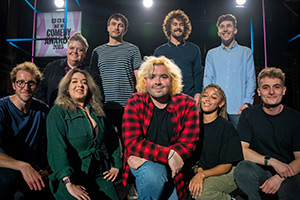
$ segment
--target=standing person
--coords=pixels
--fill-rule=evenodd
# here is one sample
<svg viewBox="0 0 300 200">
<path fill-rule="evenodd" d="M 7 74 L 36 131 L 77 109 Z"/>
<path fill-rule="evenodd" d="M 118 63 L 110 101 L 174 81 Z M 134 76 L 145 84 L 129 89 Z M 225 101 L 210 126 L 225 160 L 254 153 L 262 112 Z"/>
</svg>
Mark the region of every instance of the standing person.
<svg viewBox="0 0 300 200">
<path fill-rule="evenodd" d="M 21 192 L 26 199 L 47 199 L 45 195 L 41 192 L 45 187 L 45 180 L 48 174 L 46 170 L 47 166 L 46 151 L 46 119 L 49 109 L 45 104 L 33 97 L 36 92 L 43 77 L 41 73 L 34 63 L 27 62 L 17 65 L 10 73 L 13 90 L 14 89 L 16 94 L 0 99 L 0 199 L 10 199 L 16 191 Z"/>
<path fill-rule="evenodd" d="M 192 30 L 192 26 L 189 17 L 181 10 L 173 10 L 165 17 L 163 25 L 163 30 L 168 42 L 156 48 L 154 52 L 154 56 L 159 56 L 163 55 L 170 59 L 174 60 L 175 64 L 181 69 L 183 77 L 183 83 L 184 87 L 182 92 L 189 95 L 195 99 L 197 104 L 202 90 L 203 76 L 203 70 L 201 62 L 201 55 L 200 48 L 196 44 L 186 41 L 188 38 Z"/>
<path fill-rule="evenodd" d="M 257 79 L 258 85 L 257 92 L 261 98 L 262 104 L 247 109 L 242 113 L 238 127 L 238 131 L 241 137 L 241 142 L 245 161 L 240 162 L 237 166 L 234 175 L 239 188 L 241 188 L 248 196 L 249 200 L 255 200 L 266 199 L 265 195 L 274 197 L 276 195 L 281 200 L 294 200 L 299 199 L 300 195 L 300 136 L 299 132 L 300 128 L 300 113 L 286 106 L 281 103 L 282 99 L 286 92 L 285 81 L 285 75 L 280 68 L 266 68 L 260 72 Z"/>
<path fill-rule="evenodd" d="M 182 77 L 180 69 L 170 60 L 163 56 L 157 58 L 150 55 L 142 64 L 138 74 L 137 93 L 133 94 L 125 108 L 123 120 L 123 138 L 125 146 L 124 153 L 124 165 L 123 182 L 125 186 L 130 172 L 135 176 L 137 190 L 139 199 L 182 199 L 184 194 L 184 188 L 183 175 L 181 172 L 185 160 L 190 156 L 196 145 L 198 139 L 199 129 L 199 121 L 197 108 L 194 99 L 187 95 L 181 94 L 182 86 Z M 177 194 L 174 186 L 176 186 Z"/>
<path fill-rule="evenodd" d="M 118 128 L 119 137 L 121 138 L 122 117 L 124 112 L 124 108 L 128 99 L 134 92 L 137 71 L 141 63 L 141 55 L 137 46 L 123 40 L 123 37 L 128 29 L 128 21 L 126 17 L 118 12 L 110 16 L 107 22 L 107 30 L 109 34 L 109 42 L 95 48 L 92 53 L 90 67 L 94 70 L 100 73 L 104 95 L 104 109 L 106 114 Z"/>
<path fill-rule="evenodd" d="M 85 37 L 84 38 L 80 32 L 75 32 L 69 39 L 67 45 L 67 58 L 56 60 L 47 64 L 46 68 L 45 68 L 43 73 L 45 78 L 42 82 L 36 95 L 36 99 L 37 98 L 48 104 L 50 108 L 54 105 L 54 102 L 57 96 L 58 90 L 58 86 L 60 81 L 66 74 L 70 69 L 77 68 L 87 70 L 92 76 L 95 81 L 100 88 L 101 86 L 100 78 L 97 72 L 92 70 L 83 62 L 89 47 L 88 43 Z"/>
<path fill-rule="evenodd" d="M 113 127 L 105 117 L 100 98 L 100 92 L 98 88 L 90 75 L 87 71 L 74 68 L 68 72 L 59 85 L 58 96 L 47 118 L 47 128 L 48 148 L 47 152 L 49 163 L 53 172 L 49 177 L 51 189 L 56 199 L 70 199 L 87 200 L 99 198 L 102 199 L 119 199 L 119 198 L 112 182 L 115 180 L 122 165 L 120 157 L 120 152 L 119 143 Z"/>
<path fill-rule="evenodd" d="M 255 71 L 253 57 L 251 50 L 247 47 L 239 45 L 235 39 L 235 35 L 237 34 L 237 21 L 235 16 L 231 14 L 226 14 L 219 17 L 216 25 L 218 29 L 218 35 L 221 39 L 221 46 L 211 49 L 207 54 L 205 64 L 204 83 L 204 87 L 212 83 L 220 86 L 226 94 L 228 106 L 227 108 L 230 120 L 237 129 L 238 120 L 242 110 L 252 105 L 255 92 L 256 83 L 255 80 Z"/>
<path fill-rule="evenodd" d="M 196 164 L 193 168 L 195 173 L 189 184 L 190 195 L 197 200 L 230 200 L 231 198 L 230 193 L 234 191 L 237 187 L 233 176 L 235 165 L 238 161 L 243 160 L 242 148 L 241 147 L 239 135 L 231 122 L 227 121 L 226 98 L 224 91 L 218 86 L 214 84 L 211 84 L 204 88 L 200 98 L 198 106 L 200 113 L 200 129 L 202 130 L 203 136 L 199 141 L 199 146 L 196 153 L 200 155 Z"/>
</svg>

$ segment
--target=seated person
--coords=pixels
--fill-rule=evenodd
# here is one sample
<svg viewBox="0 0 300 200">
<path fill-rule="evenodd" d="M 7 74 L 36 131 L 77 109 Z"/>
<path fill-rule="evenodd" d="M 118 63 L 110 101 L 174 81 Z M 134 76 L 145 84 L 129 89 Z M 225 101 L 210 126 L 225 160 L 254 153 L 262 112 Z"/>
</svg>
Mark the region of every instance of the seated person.
<svg viewBox="0 0 300 200">
<path fill-rule="evenodd" d="M 122 165 L 118 138 L 112 125 L 105 117 L 100 98 L 100 92 L 90 74 L 86 71 L 75 68 L 69 71 L 59 84 L 58 96 L 47 118 L 47 128 L 48 148 L 47 152 L 49 163 L 54 173 L 49 176 L 51 189 L 56 199 L 82 199 L 86 200 L 93 199 L 111 199 L 115 200 L 119 199 L 113 183 L 117 176 Z"/>
<path fill-rule="evenodd" d="M 198 106 L 200 113 L 200 133 L 202 133 L 196 150 L 195 155 L 200 152 L 200 158 L 194 168 L 195 175 L 194 175 L 189 184 L 189 190 L 192 197 L 198 200 L 230 200 L 231 198 L 230 193 L 237 189 L 233 175 L 234 169 L 233 165 L 243 159 L 239 136 L 236 130 L 231 122 L 227 121 L 226 98 L 224 91 L 218 86 L 214 84 L 211 84 L 204 88 L 201 95 Z"/>
<path fill-rule="evenodd" d="M 34 63 L 25 62 L 13 68 L 10 75 L 13 89 L 15 90 L 15 94 L 0 99 L 0 199 L 8 199 L 12 198 L 13 194 L 17 191 L 27 199 L 45 199 L 45 192 L 39 192 L 45 189 L 45 179 L 49 173 L 46 170 L 47 166 L 46 151 L 46 117 L 49 111 L 48 107 L 42 102 L 33 97 L 37 90 L 42 77 L 41 73 Z"/>
<path fill-rule="evenodd" d="M 190 157 L 197 144 L 199 129 L 199 117 L 195 101 L 192 97 L 181 93 L 182 87 L 182 77 L 180 69 L 170 60 L 163 56 L 157 57 L 149 56 L 142 64 L 139 70 L 138 75 L 137 93 L 133 94 L 126 105 L 123 120 L 123 136 L 125 148 L 124 157 L 125 160 L 124 165 L 123 182 L 126 186 L 129 170 L 135 176 L 138 198 L 142 200 L 157 199 L 183 199 L 184 193 L 184 188 L 183 175 L 181 172 L 185 160 Z"/>
<path fill-rule="evenodd" d="M 281 200 L 295 200 L 300 198 L 300 136 L 299 132 L 300 128 L 300 113 L 286 106 L 281 103 L 282 99 L 286 92 L 285 81 L 285 75 L 280 68 L 264 68 L 259 74 L 257 80 L 258 86 L 257 90 L 258 94 L 261 98 L 262 104 L 244 110 L 241 115 L 238 127 L 245 161 L 240 162 L 237 166 L 234 175 L 239 188 L 248 195 L 249 200 L 256 200 L 270 198 L 278 198 Z"/>
</svg>

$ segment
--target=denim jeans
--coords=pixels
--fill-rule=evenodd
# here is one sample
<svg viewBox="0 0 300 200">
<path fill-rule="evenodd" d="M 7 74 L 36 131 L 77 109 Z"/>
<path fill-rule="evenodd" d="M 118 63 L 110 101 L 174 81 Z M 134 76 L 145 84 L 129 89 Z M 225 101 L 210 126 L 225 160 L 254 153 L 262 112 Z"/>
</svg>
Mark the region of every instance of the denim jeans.
<svg viewBox="0 0 300 200">
<path fill-rule="evenodd" d="M 229 119 L 232 123 L 237 130 L 237 128 L 238 124 L 240 116 L 241 115 L 232 114 L 227 115 L 229 116 Z"/>
<path fill-rule="evenodd" d="M 138 194 L 138 199 L 141 200 L 150 200 L 148 199 L 157 200 L 161 199 L 165 200 L 167 199 L 172 200 L 176 200 L 178 199 L 174 184 L 173 185 L 173 180 L 168 172 L 166 166 L 162 164 L 149 161 L 147 161 L 141 166 L 136 170 L 131 168 L 130 169 L 133 175 L 135 176 L 136 180 L 136 186 Z"/>
<path fill-rule="evenodd" d="M 271 172 L 265 170 L 257 164 L 250 161 L 241 161 L 237 166 L 234 173 L 234 177 L 236 181 L 238 186 L 243 192 L 247 194 L 249 200 L 255 200 L 266 199 L 266 197 L 274 197 L 278 195 L 279 200 L 294 200 L 299 199 L 300 195 L 300 174 L 293 177 L 287 179 L 283 181 L 278 191 L 275 195 L 267 195 L 258 188 L 266 181 L 266 180 L 272 176 Z"/>
</svg>

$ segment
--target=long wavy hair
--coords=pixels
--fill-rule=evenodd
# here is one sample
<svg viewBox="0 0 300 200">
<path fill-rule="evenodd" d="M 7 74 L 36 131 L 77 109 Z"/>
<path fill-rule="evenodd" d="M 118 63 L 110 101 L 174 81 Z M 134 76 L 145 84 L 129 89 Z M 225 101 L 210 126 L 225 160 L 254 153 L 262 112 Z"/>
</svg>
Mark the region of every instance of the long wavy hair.
<svg viewBox="0 0 300 200">
<path fill-rule="evenodd" d="M 148 77 L 150 73 L 154 70 L 154 66 L 157 65 L 164 65 L 167 69 L 168 73 L 171 78 L 171 88 L 169 93 L 171 96 L 177 94 L 181 93 L 183 87 L 182 80 L 182 75 L 181 71 L 177 65 L 171 60 L 167 58 L 164 56 L 155 57 L 155 56 L 144 57 L 144 61 L 140 67 L 138 71 L 138 81 L 136 87 L 137 91 L 141 93 L 145 93 L 147 92 L 145 83 L 144 79 Z"/>
<path fill-rule="evenodd" d="M 71 98 L 69 92 L 68 93 L 69 85 L 70 83 L 72 78 L 75 73 L 80 73 L 84 75 L 86 77 L 87 81 L 88 90 L 88 94 L 85 100 L 85 105 L 88 104 L 90 105 L 92 110 L 96 112 L 100 117 L 105 116 L 105 114 L 103 110 L 103 105 L 101 101 L 102 99 L 99 88 L 98 87 L 91 76 L 87 71 L 76 68 L 70 70 L 60 82 L 59 84 L 58 95 L 54 103 L 59 105 L 68 111 L 76 111 L 77 105 L 75 101 Z"/>
<path fill-rule="evenodd" d="M 203 112 L 201 108 L 201 102 L 203 95 L 208 88 L 216 88 L 221 96 L 222 99 L 221 100 L 225 102 L 223 106 L 218 110 L 218 115 L 222 117 L 227 120 L 228 120 L 227 109 L 227 101 L 226 96 L 224 92 L 221 87 L 215 84 L 210 84 L 204 88 L 200 96 L 200 98 L 198 104 L 198 108 L 201 115 Z"/>
<path fill-rule="evenodd" d="M 171 30 L 171 24 L 173 19 L 179 19 L 183 21 L 184 27 L 183 39 L 185 40 L 188 39 L 189 35 L 190 35 L 192 30 L 192 26 L 189 18 L 183 11 L 178 9 L 179 10 L 174 10 L 168 13 L 168 14 L 165 18 L 162 27 L 163 27 L 163 31 L 168 40 L 170 40 Z"/>
</svg>

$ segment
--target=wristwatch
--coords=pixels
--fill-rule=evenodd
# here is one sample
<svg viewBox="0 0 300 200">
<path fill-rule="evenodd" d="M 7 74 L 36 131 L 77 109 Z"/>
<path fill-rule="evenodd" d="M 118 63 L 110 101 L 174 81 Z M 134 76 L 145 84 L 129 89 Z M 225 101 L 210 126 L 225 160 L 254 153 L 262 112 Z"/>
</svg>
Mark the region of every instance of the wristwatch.
<svg viewBox="0 0 300 200">
<path fill-rule="evenodd" d="M 268 161 L 272 158 L 268 155 L 267 154 L 264 158 L 264 165 L 267 166 L 268 165 Z"/>
<path fill-rule="evenodd" d="M 250 103 L 245 103 L 248 107 L 252 107 L 252 104 Z"/>
<path fill-rule="evenodd" d="M 69 177 L 64 180 L 63 181 L 64 185 L 66 185 L 66 184 L 71 182 L 70 178 Z"/>
</svg>

